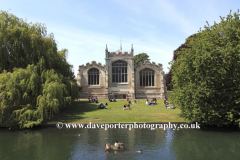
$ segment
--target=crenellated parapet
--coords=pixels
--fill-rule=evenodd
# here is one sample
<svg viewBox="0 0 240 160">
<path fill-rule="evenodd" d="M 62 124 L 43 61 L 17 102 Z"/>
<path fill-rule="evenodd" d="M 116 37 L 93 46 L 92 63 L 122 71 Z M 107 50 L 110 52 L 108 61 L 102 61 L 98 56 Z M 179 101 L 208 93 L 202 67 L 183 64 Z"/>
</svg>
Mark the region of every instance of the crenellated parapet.
<svg viewBox="0 0 240 160">
<path fill-rule="evenodd" d="M 159 63 L 157 64 L 154 62 L 151 63 L 149 60 L 145 60 L 142 64 L 142 62 L 140 62 L 137 64 L 135 64 L 135 66 L 136 68 L 145 66 L 152 67 L 160 67 L 162 70 L 162 64 Z"/>
<path fill-rule="evenodd" d="M 86 63 L 86 65 L 79 65 L 79 70 L 84 70 L 88 68 L 93 67 L 100 68 L 105 70 L 106 68 L 106 66 L 101 64 L 102 63 L 96 63 L 96 61 L 92 61 L 91 63 L 87 62 L 89 63 Z"/>
<path fill-rule="evenodd" d="M 128 52 L 119 50 L 115 52 L 108 52 L 108 57 L 133 57 L 133 53 L 132 52 Z"/>
<path fill-rule="evenodd" d="M 130 52 L 122 51 L 122 46 L 120 46 L 120 49 L 115 52 L 108 52 L 107 44 L 106 47 L 105 52 L 106 56 L 106 60 L 111 57 L 130 57 L 132 59 L 134 56 L 134 52 L 133 45 L 132 43 L 131 50 Z"/>
</svg>

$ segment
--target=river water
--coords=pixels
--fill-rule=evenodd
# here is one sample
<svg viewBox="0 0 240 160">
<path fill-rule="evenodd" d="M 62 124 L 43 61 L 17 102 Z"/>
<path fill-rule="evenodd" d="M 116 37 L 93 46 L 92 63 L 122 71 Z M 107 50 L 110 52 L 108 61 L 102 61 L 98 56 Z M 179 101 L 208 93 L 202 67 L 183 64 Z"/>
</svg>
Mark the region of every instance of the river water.
<svg viewBox="0 0 240 160">
<path fill-rule="evenodd" d="M 168 130 L 158 129 L 153 130 L 147 129 L 110 129 L 106 130 L 102 129 L 65 129 L 67 128 L 58 129 L 54 127 L 43 127 L 26 130 L 14 130 L 0 129 L 0 159 L 41 159 L 48 160 L 87 159 L 143 159 L 180 160 L 192 159 L 197 160 L 214 160 L 229 159 L 234 160 L 240 159 L 240 132 L 235 131 L 231 132 L 215 131 L 207 131 L 196 129 L 182 129 L 178 130 L 166 129 Z M 107 143 L 114 144 L 115 140 L 124 143 L 125 149 L 124 151 L 105 151 L 105 144 Z M 144 150 L 141 154 L 135 152 L 138 150 Z"/>
</svg>

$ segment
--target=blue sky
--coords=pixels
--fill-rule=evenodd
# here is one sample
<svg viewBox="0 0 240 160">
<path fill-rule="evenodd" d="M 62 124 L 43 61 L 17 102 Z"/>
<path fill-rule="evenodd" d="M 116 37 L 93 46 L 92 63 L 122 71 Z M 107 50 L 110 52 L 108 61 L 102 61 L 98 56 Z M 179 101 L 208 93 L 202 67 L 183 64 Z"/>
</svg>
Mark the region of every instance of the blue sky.
<svg viewBox="0 0 240 160">
<path fill-rule="evenodd" d="M 123 51 L 130 51 L 132 43 L 135 55 L 144 52 L 150 56 L 151 61 L 163 64 L 163 69 L 166 74 L 169 70 L 168 67 L 170 67 L 168 63 L 172 60 L 174 50 L 184 43 L 186 38 L 193 34 L 198 32 L 200 28 L 204 28 L 207 20 L 211 26 L 215 20 L 218 24 L 220 20 L 219 16 L 226 17 L 231 11 L 236 13 L 240 6 L 240 1 L 234 0 L 156 0 L 63 0 L 47 0 L 36 1 L 30 0 L 9 0 L 0 2 L 0 10 L 8 11 L 18 17 L 33 23 L 38 22 L 44 24 L 47 28 L 48 34 L 53 33 L 58 45 L 59 50 L 65 48 L 69 49 L 68 62 L 74 66 L 75 76 L 78 71 L 78 66 L 92 61 L 96 61 L 105 64 L 105 48 L 107 43 L 109 52 L 117 51 L 120 47 L 120 38 L 121 38 Z"/>
</svg>

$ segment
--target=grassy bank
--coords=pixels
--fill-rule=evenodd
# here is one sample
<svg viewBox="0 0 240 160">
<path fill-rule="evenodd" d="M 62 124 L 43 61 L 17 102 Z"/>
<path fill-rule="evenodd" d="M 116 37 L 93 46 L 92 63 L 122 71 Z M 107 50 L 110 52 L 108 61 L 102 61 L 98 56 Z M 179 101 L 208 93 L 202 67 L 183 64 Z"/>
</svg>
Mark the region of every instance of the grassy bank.
<svg viewBox="0 0 240 160">
<path fill-rule="evenodd" d="M 101 123 L 134 122 L 182 122 L 185 120 L 179 116 L 181 110 L 177 109 L 166 109 L 163 103 L 163 100 L 158 100 L 156 105 L 147 106 L 144 100 L 138 100 L 137 102 L 138 104 L 131 105 L 131 110 L 123 110 L 123 105 L 128 103 L 124 100 L 117 100 L 117 102 L 109 102 L 106 100 L 101 100 L 98 102 L 108 103 L 108 109 L 98 109 L 99 104 L 94 103 L 90 103 L 84 99 L 80 101 L 74 101 L 72 106 L 61 109 L 59 114 L 57 114 L 54 118 L 49 121 L 45 122 L 45 124 L 56 124 L 57 122 L 70 123 L 90 123 L 88 122 L 97 123 Z"/>
</svg>

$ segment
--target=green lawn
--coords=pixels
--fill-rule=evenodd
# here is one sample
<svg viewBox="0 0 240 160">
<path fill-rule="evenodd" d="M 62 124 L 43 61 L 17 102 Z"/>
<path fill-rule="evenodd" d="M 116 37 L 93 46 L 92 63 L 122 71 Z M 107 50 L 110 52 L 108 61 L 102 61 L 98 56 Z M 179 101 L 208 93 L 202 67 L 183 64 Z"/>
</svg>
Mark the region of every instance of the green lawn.
<svg viewBox="0 0 240 160">
<path fill-rule="evenodd" d="M 138 100 L 137 102 L 138 104 L 131 105 L 131 110 L 123 110 L 123 105 L 128 103 L 124 100 L 117 100 L 117 102 L 109 102 L 106 100 L 99 100 L 99 102 L 108 103 L 108 109 L 98 109 L 99 104 L 94 103 L 90 103 L 87 101 L 81 100 L 79 101 L 74 101 L 71 107 L 62 108 L 58 114 L 52 119 L 44 123 L 47 124 L 56 124 L 57 122 L 70 123 L 107 123 L 130 122 L 184 122 L 184 119 L 179 116 L 181 110 L 177 109 L 166 109 L 163 103 L 163 100 L 158 100 L 156 105 L 147 106 L 144 100 Z"/>
</svg>

